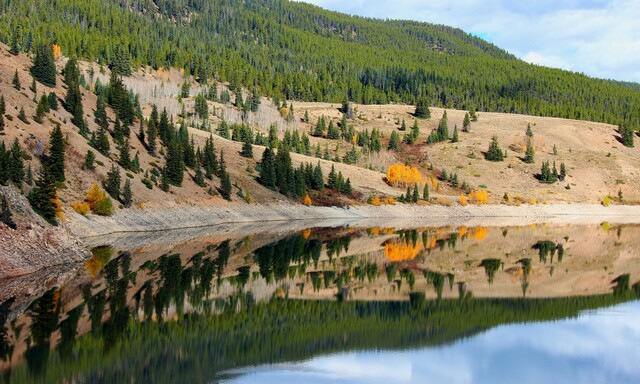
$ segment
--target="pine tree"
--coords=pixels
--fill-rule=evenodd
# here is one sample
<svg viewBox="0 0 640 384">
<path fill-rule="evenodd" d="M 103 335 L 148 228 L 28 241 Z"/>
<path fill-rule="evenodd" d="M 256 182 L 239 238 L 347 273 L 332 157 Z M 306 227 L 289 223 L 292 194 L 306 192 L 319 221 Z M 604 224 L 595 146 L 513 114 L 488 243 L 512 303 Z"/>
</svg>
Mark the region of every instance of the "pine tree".
<svg viewBox="0 0 640 384">
<path fill-rule="evenodd" d="M 88 150 L 85 156 L 85 159 L 83 163 L 82 168 L 86 170 L 92 171 L 96 169 L 95 160 L 96 160 L 94 152 L 90 150 Z"/>
<path fill-rule="evenodd" d="M 425 97 L 420 97 L 417 102 L 416 105 L 415 113 L 415 117 L 423 119 L 427 119 L 431 117 L 428 101 Z"/>
<path fill-rule="evenodd" d="M 104 189 L 113 199 L 118 200 L 120 199 L 121 189 L 121 176 L 119 168 L 114 164 L 112 164 L 111 168 L 107 174 L 107 178 L 104 184 Z"/>
<path fill-rule="evenodd" d="M 355 145 L 352 145 L 352 148 L 347 152 L 343 158 L 343 162 L 346 164 L 356 164 L 358 161 L 358 153 L 355 147 Z"/>
<path fill-rule="evenodd" d="M 414 143 L 419 138 L 420 132 L 417 119 L 416 121 L 415 119 L 414 122 L 411 132 L 412 143 Z"/>
<path fill-rule="evenodd" d="M 531 139 L 528 139 L 525 155 L 524 160 L 525 163 L 531 164 L 535 162 L 535 152 L 532 144 Z"/>
<path fill-rule="evenodd" d="M 488 150 L 485 157 L 487 161 L 497 162 L 504 161 L 504 156 L 505 158 L 504 152 L 500 149 L 497 135 L 494 135 L 491 142 Z"/>
<path fill-rule="evenodd" d="M 129 140 L 127 139 L 126 138 L 120 147 L 119 159 L 118 163 L 125 169 L 130 171 L 132 167 L 130 153 L 130 149 Z"/>
<path fill-rule="evenodd" d="M 169 192 L 170 188 L 169 180 L 168 177 L 167 166 L 165 165 L 161 170 L 160 189 L 165 192 Z"/>
<path fill-rule="evenodd" d="M 131 207 L 133 200 L 132 201 L 133 195 L 131 184 L 129 179 L 127 179 L 124 184 L 124 186 L 122 192 L 121 200 L 122 204 L 125 208 L 127 208 Z"/>
<path fill-rule="evenodd" d="M 419 199 L 419 195 L 417 183 L 414 187 L 412 198 L 412 202 L 415 203 L 417 203 Z"/>
<path fill-rule="evenodd" d="M 630 148 L 634 147 L 634 143 L 635 131 L 631 128 L 628 126 L 623 126 L 625 125 L 618 127 L 618 130 L 621 136 L 621 141 L 623 145 Z"/>
<path fill-rule="evenodd" d="M 401 125 L 402 126 L 398 129 L 401 131 L 406 131 L 407 128 L 405 119 L 403 119 Z"/>
<path fill-rule="evenodd" d="M 56 87 L 56 69 L 53 54 L 53 50 L 51 45 L 44 45 L 37 48 L 31 72 L 35 80 L 49 87 Z"/>
<path fill-rule="evenodd" d="M 8 227 L 14 230 L 18 229 L 15 223 L 12 219 L 12 215 L 6 199 L 3 195 L 1 199 L 0 210 L 0 222 L 1 222 Z"/>
<path fill-rule="evenodd" d="M 309 122 L 309 118 L 308 111 L 305 111 L 305 113 L 303 117 L 303 122 L 307 123 Z"/>
<path fill-rule="evenodd" d="M 324 187 L 324 182 L 322 170 L 319 161 L 316 166 L 313 170 L 313 175 L 311 184 L 311 188 L 315 190 L 322 190 Z"/>
<path fill-rule="evenodd" d="M 56 125 L 50 135 L 50 142 L 49 140 L 50 149 L 49 159 L 51 178 L 56 182 L 65 182 L 65 147 L 64 138 L 60 126 Z"/>
<path fill-rule="evenodd" d="M 464 119 L 463 122 L 463 126 L 462 131 L 465 132 L 470 132 L 470 118 L 469 113 L 465 113 Z"/>
<path fill-rule="evenodd" d="M 30 186 L 33 185 L 33 175 L 30 163 L 27 168 L 26 176 L 25 180 L 26 184 Z"/>
<path fill-rule="evenodd" d="M 110 143 L 108 137 L 106 128 L 101 126 L 97 131 L 93 133 L 90 142 L 91 145 L 95 148 L 102 154 L 107 157 L 109 156 L 110 148 Z"/>
<path fill-rule="evenodd" d="M 16 70 L 12 80 L 12 85 L 13 85 L 15 89 L 20 90 L 21 88 L 21 84 L 19 78 L 17 68 Z"/>
<path fill-rule="evenodd" d="M 391 134 L 388 147 L 389 150 L 398 151 L 399 147 L 399 143 L 400 137 L 399 139 L 399 135 L 394 129 Z"/>
<path fill-rule="evenodd" d="M 6 112 L 6 103 L 3 95 L 0 95 L 0 115 L 4 115 Z"/>
<path fill-rule="evenodd" d="M 328 176 L 328 184 L 329 188 L 336 190 L 337 188 L 337 176 L 336 172 L 335 167 L 333 164 L 330 172 Z"/>
<path fill-rule="evenodd" d="M 203 174 L 200 166 L 197 166 L 195 172 L 194 177 L 194 181 L 198 186 L 203 187 L 206 185 L 204 180 L 204 176 Z"/>
<path fill-rule="evenodd" d="M 49 109 L 54 111 L 58 110 L 58 100 L 57 96 L 54 92 L 50 92 L 47 97 L 48 103 L 49 105 Z"/>
<path fill-rule="evenodd" d="M 157 138 L 158 134 L 155 121 L 152 119 L 150 119 L 148 124 L 147 131 L 147 146 L 151 155 L 155 155 L 157 146 Z"/>
<path fill-rule="evenodd" d="M 226 200 L 231 201 L 232 183 L 231 185 L 230 177 L 228 172 L 226 172 L 222 175 L 221 180 L 221 196 Z"/>
<path fill-rule="evenodd" d="M 312 135 L 312 136 L 317 137 L 322 137 L 326 128 L 326 124 L 325 117 L 323 116 L 321 117 L 320 117 L 317 123 L 314 131 Z"/>
<path fill-rule="evenodd" d="M 29 122 L 27 118 L 23 107 L 21 107 L 18 114 L 18 119 L 21 121 L 26 124 L 29 124 Z"/>
<path fill-rule="evenodd" d="M 82 95 L 80 91 L 79 78 L 79 69 L 76 58 L 71 58 L 66 64 L 64 70 L 64 79 L 68 87 L 67 94 L 65 98 L 65 109 L 72 114 L 72 123 L 79 128 L 80 133 L 87 138 L 88 134 L 87 128 L 84 123 L 84 115 L 82 101 Z"/>
<path fill-rule="evenodd" d="M 558 178 L 560 181 L 564 181 L 567 175 L 567 172 L 565 163 L 563 162 L 560 167 L 560 172 L 558 176 Z"/>
<path fill-rule="evenodd" d="M 429 201 L 429 190 L 428 185 L 429 184 L 425 183 L 423 191 L 423 197 L 422 195 L 423 200 Z"/>
<path fill-rule="evenodd" d="M 24 170 L 24 166 L 23 153 L 20 147 L 18 139 L 16 137 L 10 151 L 10 168 L 11 173 L 10 177 L 12 182 L 20 187 L 25 175 Z"/>
<path fill-rule="evenodd" d="M 457 143 L 459 141 L 459 137 L 457 125 L 454 126 L 454 131 L 451 140 L 452 143 Z"/>
<path fill-rule="evenodd" d="M 30 203 L 34 211 L 44 218 L 46 221 L 52 225 L 57 225 L 57 193 L 55 185 L 55 181 L 52 177 L 47 164 L 43 163 L 41 167 L 38 179 L 35 181 L 35 185 L 28 197 Z"/>
<path fill-rule="evenodd" d="M 260 175 L 259 180 L 261 184 L 270 189 L 275 190 L 276 186 L 275 159 L 272 148 L 267 147 L 264 151 L 262 157 L 261 162 Z"/>
<path fill-rule="evenodd" d="M 243 143 L 241 154 L 241 156 L 248 158 L 253 158 L 253 146 L 250 141 L 247 137 Z"/>
<path fill-rule="evenodd" d="M 542 163 L 541 172 L 539 176 L 538 174 L 538 178 L 541 183 L 549 184 L 553 184 L 557 182 L 558 180 L 558 175 L 556 170 L 555 169 L 555 162 L 554 165 L 554 171 L 552 171 L 550 165 L 549 161 L 546 161 Z"/>
<path fill-rule="evenodd" d="M 530 138 L 534 137 L 533 136 L 533 132 L 529 123 L 527 126 L 526 132 L 526 136 L 528 136 Z"/>
<path fill-rule="evenodd" d="M 168 146 L 166 158 L 166 165 L 167 175 L 169 183 L 175 186 L 180 187 L 182 183 L 184 176 L 184 170 L 185 168 L 181 149 L 178 143 L 170 142 Z"/>
<path fill-rule="evenodd" d="M 138 133 L 138 138 L 142 144 L 146 146 L 145 133 L 144 126 L 142 118 L 140 121 Z"/>
</svg>

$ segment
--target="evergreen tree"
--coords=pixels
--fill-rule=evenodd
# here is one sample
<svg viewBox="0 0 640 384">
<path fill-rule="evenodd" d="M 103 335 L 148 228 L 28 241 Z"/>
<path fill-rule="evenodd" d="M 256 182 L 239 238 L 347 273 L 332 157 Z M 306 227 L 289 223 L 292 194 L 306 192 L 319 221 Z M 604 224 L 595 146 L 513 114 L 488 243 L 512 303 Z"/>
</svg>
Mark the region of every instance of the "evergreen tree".
<svg viewBox="0 0 640 384">
<path fill-rule="evenodd" d="M 621 141 L 623 145 L 630 148 L 634 147 L 634 141 L 635 133 L 634 129 L 624 125 L 619 127 L 619 132 L 621 136 Z"/>
<path fill-rule="evenodd" d="M 25 180 L 26 184 L 30 186 L 33 185 L 33 175 L 30 163 L 27 168 L 26 176 Z"/>
<path fill-rule="evenodd" d="M 420 132 L 417 119 L 416 121 L 415 119 L 414 122 L 411 132 L 412 143 L 415 143 L 419 137 Z"/>
<path fill-rule="evenodd" d="M 50 92 L 47 97 L 48 102 L 50 111 L 51 110 L 58 110 L 58 101 L 57 96 L 54 92 Z"/>
<path fill-rule="evenodd" d="M 122 122 L 127 127 L 133 123 L 133 119 L 135 115 L 134 107 L 129 93 L 125 87 L 121 77 L 114 71 L 112 71 L 108 88 L 108 102 L 113 108 L 116 113 L 116 115 Z"/>
<path fill-rule="evenodd" d="M 90 150 L 88 150 L 85 156 L 85 159 L 82 166 L 83 169 L 91 171 L 95 170 L 96 167 L 95 162 L 96 160 L 94 152 Z"/>
<path fill-rule="evenodd" d="M 100 126 L 97 131 L 93 133 L 90 142 L 90 144 L 106 157 L 110 156 L 109 155 L 110 149 L 110 143 L 108 137 L 106 127 Z"/>
<path fill-rule="evenodd" d="M 123 206 L 127 208 L 131 207 L 133 200 L 132 201 L 133 195 L 132 190 L 131 183 L 129 179 L 127 179 L 124 184 L 122 191 L 121 201 Z"/>
<path fill-rule="evenodd" d="M 142 118 L 140 121 L 138 133 L 138 138 L 142 144 L 146 146 L 145 133 L 144 126 Z"/>
<path fill-rule="evenodd" d="M 148 124 L 147 131 L 147 137 L 146 142 L 147 140 L 147 146 L 151 155 L 155 155 L 157 146 L 157 137 L 158 135 L 155 121 L 152 119 L 150 119 Z"/>
<path fill-rule="evenodd" d="M 121 176 L 119 168 L 114 164 L 112 164 L 111 168 L 107 174 L 107 178 L 104 184 L 104 189 L 112 198 L 116 200 L 120 200 L 121 188 Z"/>
<path fill-rule="evenodd" d="M 165 165 L 161 170 L 160 189 L 165 192 L 169 192 L 170 188 L 169 180 L 168 177 L 167 166 Z"/>
<path fill-rule="evenodd" d="M 428 183 L 425 183 L 423 191 L 423 197 L 422 195 L 423 200 L 429 201 L 429 192 Z"/>
<path fill-rule="evenodd" d="M 565 163 L 563 162 L 560 167 L 560 172 L 558 176 L 558 178 L 560 181 L 564 181 L 567 175 L 567 172 Z"/>
<path fill-rule="evenodd" d="M 9 168 L 11 172 L 10 178 L 12 182 L 18 186 L 20 186 L 25 176 L 24 167 L 23 153 L 20 147 L 19 143 L 18 138 L 15 138 L 12 146 L 10 152 L 9 164 Z"/>
<path fill-rule="evenodd" d="M 399 143 L 400 137 L 399 139 L 399 135 L 394 129 L 391 134 L 388 147 L 389 150 L 398 151 L 399 147 Z"/>
<path fill-rule="evenodd" d="M 558 180 L 558 176 L 557 171 L 553 171 L 551 169 L 549 161 L 546 161 L 542 163 L 541 172 L 539 176 L 538 174 L 538 178 L 541 183 L 549 184 L 553 184 L 557 182 Z M 555 170 L 555 164 L 554 166 L 554 170 Z"/>
<path fill-rule="evenodd" d="M 415 203 L 417 203 L 419 199 L 419 195 L 417 183 L 414 187 L 412 198 L 412 202 Z"/>
<path fill-rule="evenodd" d="M 494 135 L 491 142 L 488 150 L 485 157 L 487 161 L 498 162 L 503 161 L 505 156 L 503 151 L 500 149 L 497 135 Z"/>
<path fill-rule="evenodd" d="M 131 170 L 132 168 L 130 153 L 130 149 L 129 140 L 127 139 L 126 138 L 120 147 L 119 159 L 118 163 L 125 169 L 127 170 Z"/>
<path fill-rule="evenodd" d="M 470 118 L 469 113 L 465 113 L 465 115 L 463 121 L 463 126 L 462 131 L 465 132 L 470 132 Z"/>
<path fill-rule="evenodd" d="M 321 117 L 320 117 L 317 123 L 314 131 L 312 135 L 312 136 L 317 137 L 322 137 L 326 128 L 326 124 L 325 117 L 323 116 Z"/>
<path fill-rule="evenodd" d="M 303 122 L 307 123 L 309 122 L 309 118 L 308 111 L 305 111 L 305 113 L 303 117 Z"/>
<path fill-rule="evenodd" d="M 454 128 L 454 130 L 451 141 L 453 143 L 457 143 L 459 141 L 459 137 L 457 125 L 455 125 Z"/>
<path fill-rule="evenodd" d="M 18 114 L 18 119 L 21 121 L 26 124 L 29 124 L 29 122 L 27 118 L 23 107 L 21 107 Z"/>
<path fill-rule="evenodd" d="M 195 172 L 194 177 L 194 181 L 198 186 L 203 187 L 207 184 L 205 184 L 204 176 L 203 174 L 200 166 L 197 166 Z"/>
<path fill-rule="evenodd" d="M 229 173 L 227 172 L 226 172 L 222 175 L 221 180 L 221 196 L 226 200 L 231 201 L 232 185 L 230 179 Z"/>
<path fill-rule="evenodd" d="M 427 119 L 431 117 L 428 100 L 424 97 L 420 97 L 417 102 L 416 105 L 415 113 L 415 117 L 423 119 Z"/>
<path fill-rule="evenodd" d="M 184 176 L 184 170 L 185 168 L 181 149 L 178 143 L 170 142 L 168 146 L 166 158 L 166 165 L 167 177 L 170 184 L 179 187 L 181 187 Z"/>
<path fill-rule="evenodd" d="M 532 143 L 531 139 L 528 139 L 525 155 L 524 160 L 525 163 L 531 164 L 535 162 L 535 152 Z"/>
<path fill-rule="evenodd" d="M 33 75 L 34 79 L 49 87 L 56 87 L 56 69 L 53 54 L 53 50 L 51 45 L 44 45 L 37 48 L 33 64 L 31 68 L 31 74 Z"/>
<path fill-rule="evenodd" d="M 261 163 L 259 180 L 261 184 L 270 189 L 275 190 L 276 186 L 275 158 L 271 148 L 267 147 L 263 152 Z"/>
<path fill-rule="evenodd" d="M 12 219 L 12 215 L 6 199 L 3 195 L 1 199 L 0 210 L 0 222 L 1 222 L 8 227 L 14 230 L 18 229 L 15 223 Z"/>
<path fill-rule="evenodd" d="M 220 122 L 218 126 L 217 131 L 218 135 L 226 139 L 230 139 L 230 133 L 228 125 L 224 119 L 223 117 Z"/>
<path fill-rule="evenodd" d="M 403 119 L 401 125 L 402 126 L 398 129 L 401 131 L 406 131 L 407 128 L 405 119 Z"/>
<path fill-rule="evenodd" d="M 339 128 L 335 125 L 333 121 L 330 121 L 329 123 L 327 137 L 329 139 L 339 139 L 340 137 L 340 133 Z"/>
<path fill-rule="evenodd" d="M 37 213 L 53 226 L 57 225 L 57 193 L 55 185 L 55 181 L 52 177 L 47 164 L 43 163 L 41 167 L 38 179 L 35 181 L 35 185 L 33 189 L 29 194 L 28 199 L 34 211 Z"/>
<path fill-rule="evenodd" d="M 241 156 L 248 158 L 253 158 L 253 146 L 248 138 L 246 138 L 244 142 L 242 147 Z"/>
<path fill-rule="evenodd" d="M 65 109 L 72 114 L 72 123 L 77 127 L 78 127 L 81 134 L 86 137 L 88 136 L 87 128 L 84 123 L 84 115 L 82 101 L 82 97 L 79 84 L 80 80 L 79 75 L 80 71 L 77 62 L 76 58 L 72 58 L 65 64 L 64 74 L 64 78 L 68 88 L 66 97 L 65 98 Z"/>
<path fill-rule="evenodd" d="M 19 78 L 17 68 L 12 79 L 12 84 L 16 90 L 20 90 L 21 88 L 21 84 Z"/>
<path fill-rule="evenodd" d="M 3 95 L 0 95 L 0 115 L 4 115 L 6 112 L 6 103 Z"/>
<path fill-rule="evenodd" d="M 533 136 L 533 132 L 529 123 L 528 123 L 527 127 L 526 132 L 525 131 L 527 137 L 532 138 Z"/>
<path fill-rule="evenodd" d="M 49 143 L 50 147 L 49 162 L 50 174 L 54 182 L 65 182 L 65 147 L 64 138 L 60 126 L 56 125 L 50 135 L 50 139 Z"/>
<path fill-rule="evenodd" d="M 205 97 L 201 93 L 196 96 L 194 109 L 197 114 L 201 119 L 206 120 L 208 117 L 208 105 Z"/>
<path fill-rule="evenodd" d="M 322 170 L 320 165 L 319 161 L 316 166 L 313 170 L 313 174 L 310 187 L 315 190 L 322 190 L 324 187 L 324 180 Z"/>
<path fill-rule="evenodd" d="M 358 161 L 358 153 L 354 145 L 345 155 L 342 161 L 346 164 L 356 164 Z"/>
</svg>

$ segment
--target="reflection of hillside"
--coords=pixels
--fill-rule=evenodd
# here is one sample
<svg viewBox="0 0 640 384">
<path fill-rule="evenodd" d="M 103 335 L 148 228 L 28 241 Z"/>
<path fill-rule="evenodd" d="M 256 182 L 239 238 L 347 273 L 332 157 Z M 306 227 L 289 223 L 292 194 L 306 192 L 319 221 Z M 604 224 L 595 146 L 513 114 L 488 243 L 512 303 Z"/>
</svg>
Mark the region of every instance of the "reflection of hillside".
<svg viewBox="0 0 640 384">
<path fill-rule="evenodd" d="M 371 229 L 345 227 L 304 229 L 293 233 L 265 232 L 250 236 L 240 233 L 227 238 L 225 234 L 209 234 L 169 246 L 146 246 L 133 252 L 121 252 L 110 247 L 98 247 L 83 272 L 62 288 L 48 291 L 10 325 L 8 319 L 14 304 L 2 306 L 0 318 L 4 324 L 0 342 L 0 352 L 5 358 L 0 367 L 27 365 L 76 356 L 78 346 L 118 348 L 124 338 L 142 334 L 166 321 L 165 327 L 179 333 L 180 322 L 172 322 L 187 317 L 198 331 L 211 331 L 212 324 L 229 330 L 229 339 L 216 335 L 212 341 L 224 343 L 238 342 L 233 326 L 256 326 L 244 316 L 256 316 L 264 323 L 292 321 L 295 308 L 312 311 L 316 317 L 306 325 L 291 324 L 293 330 L 318 332 L 315 336 L 299 336 L 306 342 L 317 339 L 322 346 L 318 351 L 342 350 L 358 346 L 359 326 L 388 331 L 386 323 L 416 327 L 414 323 L 403 318 L 407 309 L 435 311 L 445 308 L 470 319 L 453 327 L 436 324 L 413 334 L 395 334 L 408 345 L 413 345 L 408 336 L 414 336 L 425 345 L 455 339 L 475 330 L 507 322 L 531 320 L 557 312 L 536 312 L 554 305 L 602 305 L 630 298 L 640 275 L 640 256 L 636 254 L 640 243 L 640 227 L 589 226 L 583 227 L 539 226 L 522 228 L 465 228 Z M 477 319 L 474 311 L 497 306 L 514 306 L 519 309 L 507 319 L 493 319 L 489 325 Z M 319 324 L 322 320 L 330 331 L 336 322 L 349 331 L 349 341 L 339 345 Z M 231 367 L 251 360 L 259 364 L 265 356 L 259 351 L 250 351 L 255 360 L 244 358 L 238 349 L 234 362 L 220 362 L 220 367 Z M 496 297 L 522 297 L 585 296 L 577 299 L 531 300 L 484 300 Z M 267 344 L 272 342 L 257 330 L 249 330 L 245 336 Z M 350 318 L 355 310 L 368 312 L 368 320 Z M 396 345 L 382 337 L 377 345 L 381 347 Z M 585 297 L 611 293 L 614 285 L 617 297 Z M 272 330 L 270 324 L 264 329 L 277 337 L 284 329 Z M 329 299 L 330 303 L 309 303 L 304 299 Z M 55 353 L 48 353 L 49 344 L 60 345 Z M 283 344 L 299 355 L 298 345 Z M 192 336 L 181 333 L 179 343 Z M 284 300 L 279 304 L 271 302 L 274 297 Z"/>
</svg>

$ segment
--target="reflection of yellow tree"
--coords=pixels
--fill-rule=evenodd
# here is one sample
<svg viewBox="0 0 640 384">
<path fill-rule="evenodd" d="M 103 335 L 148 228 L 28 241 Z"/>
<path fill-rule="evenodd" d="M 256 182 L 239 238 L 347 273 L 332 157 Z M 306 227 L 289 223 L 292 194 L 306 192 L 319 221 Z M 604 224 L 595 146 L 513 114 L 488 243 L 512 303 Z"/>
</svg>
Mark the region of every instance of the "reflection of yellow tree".
<svg viewBox="0 0 640 384">
<path fill-rule="evenodd" d="M 391 261 L 396 262 L 412 260 L 418 255 L 421 249 L 420 243 L 418 243 L 414 246 L 413 244 L 407 244 L 403 242 L 390 242 L 385 244 L 384 248 L 385 252 L 385 257 Z"/>
</svg>

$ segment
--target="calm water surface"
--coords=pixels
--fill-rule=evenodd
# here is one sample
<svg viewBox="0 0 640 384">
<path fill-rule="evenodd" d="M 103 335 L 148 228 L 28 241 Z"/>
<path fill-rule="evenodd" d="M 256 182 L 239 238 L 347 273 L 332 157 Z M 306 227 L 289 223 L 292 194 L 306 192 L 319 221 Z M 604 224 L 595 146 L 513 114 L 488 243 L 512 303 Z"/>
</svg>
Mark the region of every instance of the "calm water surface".
<svg viewBox="0 0 640 384">
<path fill-rule="evenodd" d="M 19 383 L 451 383 L 638 383 L 640 378 L 640 226 L 593 225 L 574 226 L 391 228 L 328 225 L 305 229 L 282 223 L 275 225 L 228 226 L 194 231 L 91 239 L 92 258 L 82 265 L 72 266 L 62 280 L 58 271 L 0 284 L 0 383 Z M 23 287 L 19 294 L 7 294 L 9 287 Z"/>
<path fill-rule="evenodd" d="M 225 383 L 401 383 L 626 383 L 638 383 L 640 378 L 640 302 L 635 302 L 601 310 L 585 312 L 575 319 L 526 324 L 519 324 L 497 327 L 479 335 L 444 346 L 395 351 L 364 350 L 317 357 L 301 362 L 252 367 L 229 372 L 233 378 L 221 381 Z"/>
</svg>

